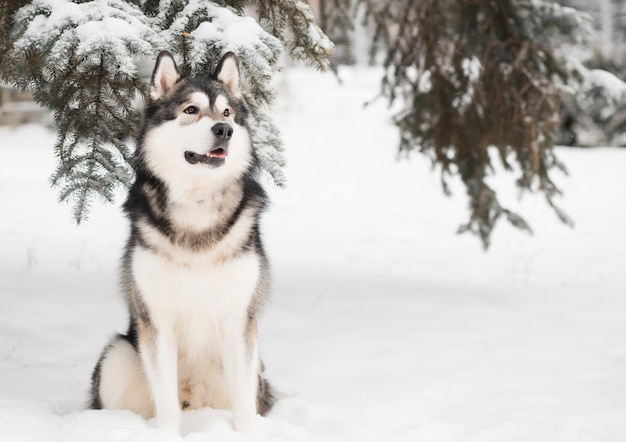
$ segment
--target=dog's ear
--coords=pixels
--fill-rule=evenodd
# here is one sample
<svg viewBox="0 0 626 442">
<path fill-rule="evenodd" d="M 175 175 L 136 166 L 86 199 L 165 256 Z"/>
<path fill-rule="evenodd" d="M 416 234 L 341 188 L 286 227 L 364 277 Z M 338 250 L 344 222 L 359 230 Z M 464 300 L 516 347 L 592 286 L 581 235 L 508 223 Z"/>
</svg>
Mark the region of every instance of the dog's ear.
<svg viewBox="0 0 626 442">
<path fill-rule="evenodd" d="M 163 51 L 158 56 L 152 76 L 150 91 L 150 96 L 152 100 L 156 100 L 165 96 L 172 89 L 175 84 L 181 77 L 175 62 L 171 54 L 167 51 Z"/>
<path fill-rule="evenodd" d="M 240 78 L 239 63 L 236 55 L 232 52 L 227 52 L 222 58 L 218 64 L 215 73 L 215 78 L 224 84 L 234 98 L 241 99 L 242 97 L 242 93 L 240 87 Z"/>
</svg>

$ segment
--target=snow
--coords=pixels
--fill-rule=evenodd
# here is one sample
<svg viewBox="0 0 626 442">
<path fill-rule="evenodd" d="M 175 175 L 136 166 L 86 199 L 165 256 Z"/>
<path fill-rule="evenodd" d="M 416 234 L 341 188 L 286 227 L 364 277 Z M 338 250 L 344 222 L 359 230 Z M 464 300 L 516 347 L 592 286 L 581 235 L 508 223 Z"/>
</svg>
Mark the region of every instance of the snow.
<svg viewBox="0 0 626 442">
<path fill-rule="evenodd" d="M 490 177 L 503 205 L 523 214 L 535 232 L 532 237 L 503 223 L 496 228 L 489 252 L 483 252 L 477 237 L 453 234 L 468 214 L 463 186 L 452 182 L 453 197 L 443 197 L 438 176 L 423 156 L 397 161 L 398 132 L 390 123 L 391 112 L 380 99 L 364 108 L 363 103 L 376 95 L 381 72 L 367 69 L 341 70 L 342 87 L 333 76 L 293 68 L 282 73 L 274 115 L 288 146 L 287 190 L 268 189 L 274 201 L 263 222 L 265 241 L 275 274 L 273 297 L 260 323 L 261 351 L 269 378 L 283 394 L 272 413 L 259 419 L 262 441 L 366 441 L 489 442 L 515 441 L 620 442 L 626 440 L 626 214 L 624 207 L 626 149 L 557 149 L 571 176 L 554 176 L 565 195 L 559 203 L 577 223 L 573 230 L 561 224 L 540 195 L 518 199 L 511 174 Z M 59 204 L 46 179 L 56 165 L 52 152 L 55 135 L 39 125 L 0 130 L 0 247 L 0 441 L 253 441 L 233 431 L 228 411 L 207 409 L 183 412 L 183 436 L 155 429 L 154 424 L 129 412 L 84 410 L 91 371 L 109 335 L 126 327 L 126 313 L 116 290 L 116 271 L 128 228 L 118 206 L 94 205 L 88 224 L 73 226 L 69 208 Z"/>
<path fill-rule="evenodd" d="M 620 79 L 613 74 L 607 71 L 599 69 L 592 69 L 587 72 L 586 80 L 588 89 L 599 88 L 603 90 L 609 101 L 618 102 L 620 101 L 626 91 L 626 84 Z"/>
</svg>

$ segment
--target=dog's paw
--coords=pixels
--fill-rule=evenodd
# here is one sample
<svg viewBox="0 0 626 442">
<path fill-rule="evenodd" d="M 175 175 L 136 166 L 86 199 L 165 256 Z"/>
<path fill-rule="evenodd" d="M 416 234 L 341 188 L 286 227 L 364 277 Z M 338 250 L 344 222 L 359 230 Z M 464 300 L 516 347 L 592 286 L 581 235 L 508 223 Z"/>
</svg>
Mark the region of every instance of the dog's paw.
<svg viewBox="0 0 626 442">
<path fill-rule="evenodd" d="M 259 427 L 256 415 L 255 416 L 245 417 L 234 417 L 233 422 L 235 429 L 239 432 L 249 436 L 260 436 Z"/>
<path fill-rule="evenodd" d="M 172 431 L 180 435 L 181 422 L 180 415 L 178 416 L 163 416 L 157 417 L 156 422 L 156 427 L 159 429 Z"/>
</svg>

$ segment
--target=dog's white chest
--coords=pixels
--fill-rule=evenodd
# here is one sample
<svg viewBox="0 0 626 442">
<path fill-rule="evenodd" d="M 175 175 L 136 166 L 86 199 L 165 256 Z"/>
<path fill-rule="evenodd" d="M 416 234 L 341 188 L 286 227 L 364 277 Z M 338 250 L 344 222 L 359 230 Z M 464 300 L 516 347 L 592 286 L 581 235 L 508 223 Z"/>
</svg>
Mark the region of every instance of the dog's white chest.
<svg viewBox="0 0 626 442">
<path fill-rule="evenodd" d="M 145 249 L 136 249 L 133 259 L 132 269 L 140 294 L 157 326 L 162 321 L 195 337 L 209 332 L 208 328 L 213 328 L 219 331 L 222 322 L 244 318 L 254 293 L 260 274 L 260 264 L 258 256 L 251 253 L 220 263 L 214 263 L 208 255 L 198 253 L 183 260 L 159 255 Z"/>
</svg>

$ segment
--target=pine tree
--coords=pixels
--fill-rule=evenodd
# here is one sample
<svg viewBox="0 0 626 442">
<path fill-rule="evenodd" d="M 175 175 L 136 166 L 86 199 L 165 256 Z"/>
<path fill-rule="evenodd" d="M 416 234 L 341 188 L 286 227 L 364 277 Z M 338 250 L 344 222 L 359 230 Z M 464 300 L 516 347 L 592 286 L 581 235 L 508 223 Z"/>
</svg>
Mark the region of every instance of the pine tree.
<svg viewBox="0 0 626 442">
<path fill-rule="evenodd" d="M 271 84 L 273 69 L 284 46 L 293 59 L 309 62 L 321 69 L 328 67 L 327 59 L 334 47 L 317 25 L 308 4 L 298 0 L 226 0 L 220 1 L 198 0 L 0 0 L 0 80 L 31 93 L 37 102 L 53 110 L 58 133 L 55 149 L 59 164 L 51 179 L 60 190 L 60 200 L 72 202 L 76 222 L 84 220 L 94 196 L 112 202 L 117 186 L 129 186 L 132 179 L 131 156 L 126 140 L 134 134 L 139 120 L 136 102 L 146 96 L 148 85 L 138 76 L 138 66 L 143 60 L 152 59 L 160 50 L 168 50 L 182 57 L 181 68 L 189 75 L 207 75 L 224 52 L 233 51 L 239 56 L 243 75 L 249 86 L 245 98 L 252 114 L 251 132 L 262 167 L 278 186 L 283 185 L 285 180 L 282 171 L 285 161 L 280 133 L 266 111 L 274 96 Z M 246 13 L 246 8 L 256 8 L 257 21 Z"/>
<path fill-rule="evenodd" d="M 401 133 L 400 152 L 418 151 L 427 155 L 440 170 L 444 192 L 449 193 L 448 178 L 458 175 L 465 185 L 469 201 L 470 219 L 459 228 L 459 232 L 470 232 L 479 236 L 485 248 L 489 246 L 491 233 L 498 220 L 504 218 L 517 227 L 530 232 L 530 225 L 518 214 L 505 207 L 487 182 L 497 158 L 508 171 L 518 170 L 517 185 L 521 191 L 541 192 L 563 223 L 572 224 L 571 220 L 554 202 L 560 192 L 549 174 L 555 169 L 566 170 L 553 151 L 558 125 L 563 86 L 574 79 L 574 72 L 555 50 L 556 44 L 568 41 L 582 42 L 590 28 L 586 16 L 547 0 L 397 0 L 391 1 L 357 0 L 373 30 L 373 47 L 383 47 L 385 52 L 382 93 L 391 102 L 402 101 L 403 109 L 394 119 Z"/>
</svg>

